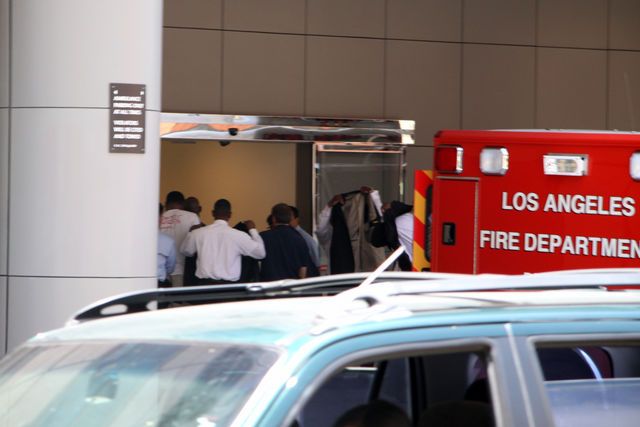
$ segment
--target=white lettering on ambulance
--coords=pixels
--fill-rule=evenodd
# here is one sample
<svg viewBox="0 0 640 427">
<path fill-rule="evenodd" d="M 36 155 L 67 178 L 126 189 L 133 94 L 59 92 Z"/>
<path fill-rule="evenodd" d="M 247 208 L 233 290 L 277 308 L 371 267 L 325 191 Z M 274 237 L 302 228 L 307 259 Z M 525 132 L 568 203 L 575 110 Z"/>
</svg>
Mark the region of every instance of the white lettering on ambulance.
<svg viewBox="0 0 640 427">
<path fill-rule="evenodd" d="M 607 198 L 600 196 L 590 195 L 548 194 L 544 204 L 543 211 L 548 212 L 611 216 L 623 216 L 630 217 L 636 214 L 635 201 L 632 197 L 627 197 L 611 196 Z"/>
<path fill-rule="evenodd" d="M 622 210 L 622 199 L 623 198 L 614 196 L 610 198 L 610 211 L 612 216 L 621 216 L 623 215 Z"/>
<path fill-rule="evenodd" d="M 597 237 L 588 237 L 589 242 L 592 244 L 592 248 L 591 255 L 594 256 L 598 256 L 598 249 L 601 238 Z"/>
<path fill-rule="evenodd" d="M 629 217 L 634 216 L 636 212 L 635 203 L 635 199 L 634 199 L 630 197 L 626 197 L 622 199 L 622 204 L 624 208 L 624 210 L 622 210 L 622 214 L 625 216 Z"/>
<path fill-rule="evenodd" d="M 502 192 L 502 210 L 511 210 L 522 211 L 527 210 L 533 212 L 539 210 L 539 198 L 538 194 L 534 193 L 530 193 L 516 192 L 509 200 L 509 194 L 506 192 Z"/>
<path fill-rule="evenodd" d="M 481 249 L 533 252 L 552 254 L 633 259 L 640 259 L 640 240 L 624 238 L 610 238 L 590 236 L 571 236 L 547 233 L 524 233 L 501 230 L 480 230 L 479 241 Z M 519 192 L 511 193 L 504 191 L 501 194 L 501 207 L 502 211 L 531 212 L 538 211 L 542 205 L 543 212 L 583 215 L 616 216 L 632 217 L 636 215 L 636 201 L 634 197 L 585 195 L 579 194 L 549 194 L 541 197 L 535 192 Z"/>
<path fill-rule="evenodd" d="M 589 255 L 588 248 L 589 239 L 583 236 L 577 236 L 576 239 L 575 246 L 575 250 L 574 254 L 577 255 Z"/>
<path fill-rule="evenodd" d="M 519 241 L 519 232 L 511 232 L 487 230 L 480 230 L 480 247 L 483 248 L 488 247 L 491 249 L 498 249 L 515 251 L 520 250 Z"/>
<path fill-rule="evenodd" d="M 632 240 L 631 243 L 631 249 L 630 258 L 634 259 L 639 258 L 640 258 L 640 241 L 636 240 Z"/>
<path fill-rule="evenodd" d="M 526 252 L 602 257 L 630 259 L 640 259 L 640 240 L 621 238 L 613 238 L 578 236 L 564 236 L 556 234 L 536 233 L 525 233 L 521 236 L 519 232 L 514 232 L 487 230 L 480 230 L 480 249 L 487 249 L 516 251 L 521 249 Z"/>
<path fill-rule="evenodd" d="M 602 239 L 601 244 L 602 250 L 601 252 L 602 256 L 607 257 L 614 257 L 615 255 L 615 246 L 616 240 L 614 239 Z"/>
<path fill-rule="evenodd" d="M 575 249 L 573 240 L 570 238 L 565 238 L 562 243 L 561 251 L 559 251 L 563 254 L 568 254 L 575 255 Z"/>
</svg>

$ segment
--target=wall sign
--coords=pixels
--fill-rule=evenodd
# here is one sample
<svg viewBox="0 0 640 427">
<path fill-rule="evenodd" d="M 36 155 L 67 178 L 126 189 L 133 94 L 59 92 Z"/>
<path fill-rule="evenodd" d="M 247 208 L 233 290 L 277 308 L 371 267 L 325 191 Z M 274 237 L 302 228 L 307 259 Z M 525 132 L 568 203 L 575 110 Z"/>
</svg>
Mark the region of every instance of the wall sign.
<svg viewBox="0 0 640 427">
<path fill-rule="evenodd" d="M 109 151 L 112 153 L 145 153 L 145 113 L 146 85 L 138 84 L 110 83 L 110 144 Z"/>
</svg>

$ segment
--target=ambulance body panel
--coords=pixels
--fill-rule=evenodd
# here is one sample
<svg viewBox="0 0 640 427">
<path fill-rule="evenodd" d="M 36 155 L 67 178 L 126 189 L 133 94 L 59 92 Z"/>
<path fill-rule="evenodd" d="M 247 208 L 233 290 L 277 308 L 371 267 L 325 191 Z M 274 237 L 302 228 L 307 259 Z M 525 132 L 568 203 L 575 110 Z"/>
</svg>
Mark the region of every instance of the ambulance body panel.
<svg viewBox="0 0 640 427">
<path fill-rule="evenodd" d="M 626 132 L 538 131 L 440 131 L 435 138 L 435 161 L 432 220 L 432 271 L 471 273 L 516 273 L 601 267 L 640 267 L 640 182 L 632 177 L 632 168 L 640 168 L 640 134 Z"/>
</svg>

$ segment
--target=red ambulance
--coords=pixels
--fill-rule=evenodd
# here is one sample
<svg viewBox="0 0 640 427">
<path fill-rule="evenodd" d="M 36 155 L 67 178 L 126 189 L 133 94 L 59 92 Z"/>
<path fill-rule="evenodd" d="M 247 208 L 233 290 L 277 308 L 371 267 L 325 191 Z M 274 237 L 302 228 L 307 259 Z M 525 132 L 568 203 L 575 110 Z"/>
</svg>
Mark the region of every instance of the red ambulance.
<svg viewBox="0 0 640 427">
<path fill-rule="evenodd" d="M 640 267 L 640 133 L 609 131 L 513 130 L 467 131 L 446 130 L 436 133 L 432 200 L 429 206 L 426 231 L 431 233 L 431 270 L 442 272 L 481 273 L 516 273 L 603 267 L 612 268 Z"/>
</svg>

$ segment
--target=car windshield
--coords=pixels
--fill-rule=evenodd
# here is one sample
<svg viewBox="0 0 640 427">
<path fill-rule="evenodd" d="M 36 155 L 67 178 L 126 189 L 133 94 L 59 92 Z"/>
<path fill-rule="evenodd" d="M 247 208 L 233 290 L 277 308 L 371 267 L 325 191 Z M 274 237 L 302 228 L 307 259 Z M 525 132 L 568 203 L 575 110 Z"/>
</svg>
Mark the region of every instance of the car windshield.
<svg viewBox="0 0 640 427">
<path fill-rule="evenodd" d="M 90 427 L 135 426 L 173 427 L 186 426 L 226 426 L 231 422 L 268 370 L 278 358 L 278 350 L 264 347 L 220 344 L 113 342 L 30 345 L 21 348 L 0 363 L 0 425 L 16 427 L 38 427 L 77 426 Z"/>
</svg>

